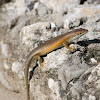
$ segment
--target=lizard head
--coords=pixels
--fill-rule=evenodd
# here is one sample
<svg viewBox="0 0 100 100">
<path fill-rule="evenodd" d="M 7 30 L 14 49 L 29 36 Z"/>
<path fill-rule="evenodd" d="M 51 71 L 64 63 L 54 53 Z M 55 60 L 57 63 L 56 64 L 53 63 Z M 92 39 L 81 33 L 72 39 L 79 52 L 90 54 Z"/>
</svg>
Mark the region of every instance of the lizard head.
<svg viewBox="0 0 100 100">
<path fill-rule="evenodd" d="M 77 29 L 73 31 L 72 31 L 70 40 L 72 41 L 75 40 L 88 32 L 88 30 L 86 29 L 81 28 Z"/>
<path fill-rule="evenodd" d="M 89 31 L 86 29 L 80 28 L 75 30 L 76 35 L 79 35 L 87 33 Z"/>
</svg>

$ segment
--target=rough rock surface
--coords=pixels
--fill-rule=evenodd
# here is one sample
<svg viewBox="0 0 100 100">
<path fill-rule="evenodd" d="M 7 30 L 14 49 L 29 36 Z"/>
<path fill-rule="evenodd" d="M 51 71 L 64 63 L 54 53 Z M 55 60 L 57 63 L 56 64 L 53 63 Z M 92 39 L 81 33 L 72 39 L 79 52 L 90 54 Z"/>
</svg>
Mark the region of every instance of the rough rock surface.
<svg viewBox="0 0 100 100">
<path fill-rule="evenodd" d="M 73 53 L 64 47 L 56 50 L 50 53 L 43 57 L 44 63 L 44 67 L 39 68 L 39 66 L 36 67 L 33 73 L 33 76 L 30 81 L 30 94 L 31 100 L 100 100 L 100 0 L 0 0 L 0 100 L 26 100 L 26 96 L 25 75 L 24 71 L 25 67 L 25 63 L 27 56 L 31 50 L 43 43 L 47 40 L 57 36 L 74 29 L 81 28 L 79 27 L 88 29 L 88 33 L 76 40 L 69 46 L 73 46 L 76 50 Z M 31 65 L 31 67 L 34 67 L 34 60 Z M 32 69 L 30 67 L 30 72 Z"/>
</svg>

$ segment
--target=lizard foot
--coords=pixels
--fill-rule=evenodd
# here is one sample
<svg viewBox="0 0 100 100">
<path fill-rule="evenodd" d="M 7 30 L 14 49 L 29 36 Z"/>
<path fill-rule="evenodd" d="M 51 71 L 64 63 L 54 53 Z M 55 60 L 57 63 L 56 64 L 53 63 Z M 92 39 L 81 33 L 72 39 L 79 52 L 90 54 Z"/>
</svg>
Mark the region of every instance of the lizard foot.
<svg viewBox="0 0 100 100">
<path fill-rule="evenodd" d="M 75 49 L 71 47 L 70 46 L 69 51 L 72 52 L 76 51 L 76 49 Z"/>
<path fill-rule="evenodd" d="M 47 68 L 44 66 L 44 62 L 43 62 L 40 64 L 42 68 Z"/>
<path fill-rule="evenodd" d="M 40 70 L 42 70 L 42 69 L 47 67 L 44 66 L 44 62 L 43 61 L 40 65 Z"/>
</svg>

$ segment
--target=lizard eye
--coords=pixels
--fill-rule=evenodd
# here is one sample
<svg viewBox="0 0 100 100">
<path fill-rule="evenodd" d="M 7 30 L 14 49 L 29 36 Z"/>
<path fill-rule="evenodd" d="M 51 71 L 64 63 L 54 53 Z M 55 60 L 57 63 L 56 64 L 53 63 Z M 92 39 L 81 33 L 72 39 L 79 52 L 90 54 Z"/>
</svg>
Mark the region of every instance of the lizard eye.
<svg viewBox="0 0 100 100">
<path fill-rule="evenodd" d="M 77 33 L 79 34 L 83 33 L 81 32 Z"/>
</svg>

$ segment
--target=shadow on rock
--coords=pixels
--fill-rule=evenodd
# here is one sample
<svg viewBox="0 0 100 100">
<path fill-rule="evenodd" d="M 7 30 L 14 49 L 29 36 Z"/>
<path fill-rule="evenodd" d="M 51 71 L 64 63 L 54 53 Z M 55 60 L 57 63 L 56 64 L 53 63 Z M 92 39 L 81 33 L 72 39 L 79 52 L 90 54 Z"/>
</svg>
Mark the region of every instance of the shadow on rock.
<svg viewBox="0 0 100 100">
<path fill-rule="evenodd" d="M 94 39 L 94 40 L 82 41 L 77 42 L 78 45 L 87 47 L 88 45 L 96 43 L 100 43 L 100 40 L 98 39 Z"/>
</svg>

